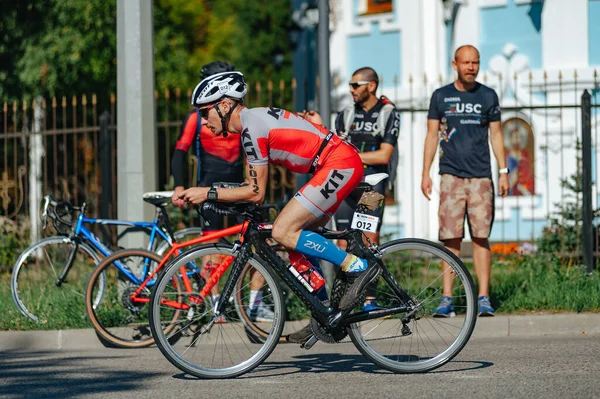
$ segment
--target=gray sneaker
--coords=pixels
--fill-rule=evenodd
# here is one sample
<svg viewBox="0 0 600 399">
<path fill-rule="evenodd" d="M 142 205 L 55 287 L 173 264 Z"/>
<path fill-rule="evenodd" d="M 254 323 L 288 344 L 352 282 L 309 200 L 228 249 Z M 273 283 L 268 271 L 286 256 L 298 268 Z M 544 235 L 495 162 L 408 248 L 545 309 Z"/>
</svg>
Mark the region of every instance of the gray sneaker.
<svg viewBox="0 0 600 399">
<path fill-rule="evenodd" d="M 358 301 L 361 299 L 361 295 L 364 291 L 367 285 L 378 277 L 381 271 L 381 268 L 376 261 L 369 261 L 369 265 L 366 270 L 359 272 L 346 272 L 346 275 L 349 281 L 349 285 L 346 292 L 340 302 L 340 310 L 344 311 L 356 306 Z"/>
<path fill-rule="evenodd" d="M 248 317 L 254 322 L 272 322 L 274 318 L 274 312 L 269 309 L 266 305 L 262 304 L 252 309 L 248 308 L 246 310 Z"/>
<path fill-rule="evenodd" d="M 286 337 L 286 341 L 290 343 L 294 343 L 303 344 L 305 343 L 314 335 L 311 327 L 309 323 L 302 329 L 294 333 L 290 334 Z"/>
</svg>

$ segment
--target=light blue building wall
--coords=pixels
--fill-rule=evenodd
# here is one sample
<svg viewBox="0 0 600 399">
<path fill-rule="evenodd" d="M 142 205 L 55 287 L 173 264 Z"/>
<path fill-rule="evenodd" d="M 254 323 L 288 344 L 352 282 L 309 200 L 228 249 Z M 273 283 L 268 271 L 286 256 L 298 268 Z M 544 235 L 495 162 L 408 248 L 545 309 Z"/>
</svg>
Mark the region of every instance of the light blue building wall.
<svg viewBox="0 0 600 399">
<path fill-rule="evenodd" d="M 589 3 L 588 14 L 589 28 L 589 65 L 600 65 L 600 0 L 590 0 Z"/>
<path fill-rule="evenodd" d="M 508 42 L 515 44 L 521 53 L 529 57 L 530 68 L 542 68 L 542 43 L 541 27 L 543 2 L 533 2 L 529 4 L 515 4 L 515 0 L 508 0 L 506 6 L 490 7 L 482 8 L 480 12 L 481 28 L 480 48 L 482 69 L 487 69 L 491 57 L 502 52 L 504 45 Z"/>
<path fill-rule="evenodd" d="M 348 37 L 348 73 L 350 74 L 357 69 L 366 66 L 372 67 L 384 81 L 385 86 L 391 85 L 395 76 L 401 77 L 401 32 L 397 31 L 391 32 L 381 32 L 379 26 L 379 22 L 366 22 L 370 24 L 370 33 L 363 35 L 352 35 Z M 354 24 L 360 18 L 358 14 L 358 0 L 354 0 L 353 5 Z M 395 22 L 395 15 L 393 13 L 388 17 Z"/>
</svg>

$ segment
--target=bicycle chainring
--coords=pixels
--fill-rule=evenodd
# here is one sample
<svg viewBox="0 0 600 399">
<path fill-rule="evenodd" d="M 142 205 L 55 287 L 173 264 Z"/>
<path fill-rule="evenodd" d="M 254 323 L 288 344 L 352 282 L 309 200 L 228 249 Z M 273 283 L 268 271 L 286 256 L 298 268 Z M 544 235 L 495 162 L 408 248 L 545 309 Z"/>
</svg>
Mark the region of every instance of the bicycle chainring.
<svg viewBox="0 0 600 399">
<path fill-rule="evenodd" d="M 337 343 L 344 339 L 347 335 L 346 327 L 340 327 L 336 328 L 333 332 L 329 332 L 323 327 L 320 324 L 315 318 L 311 318 L 310 323 L 311 328 L 314 335 L 321 341 L 325 343 L 332 344 Z"/>
</svg>

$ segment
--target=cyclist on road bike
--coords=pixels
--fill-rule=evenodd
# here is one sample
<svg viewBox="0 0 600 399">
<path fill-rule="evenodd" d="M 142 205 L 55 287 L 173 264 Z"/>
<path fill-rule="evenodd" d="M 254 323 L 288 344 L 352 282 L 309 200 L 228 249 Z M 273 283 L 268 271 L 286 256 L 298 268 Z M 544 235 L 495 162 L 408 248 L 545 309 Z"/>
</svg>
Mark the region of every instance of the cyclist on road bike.
<svg viewBox="0 0 600 399">
<path fill-rule="evenodd" d="M 215 182 L 230 182 L 239 183 L 243 181 L 243 153 L 240 140 L 236 136 L 222 137 L 215 136 L 210 129 L 200 123 L 201 118 L 198 109 L 193 109 L 187 116 L 183 123 L 176 143 L 171 165 L 175 185 L 172 203 L 181 208 L 186 204 L 180 197 L 185 188 L 184 184 L 185 162 L 188 150 L 193 144 L 198 163 L 197 186 L 210 186 Z M 249 309 L 254 319 L 261 320 L 272 319 L 273 313 L 262 301 L 262 293 L 261 288 L 265 282 L 260 274 L 256 273 L 252 281 L 251 286 Z M 204 232 L 215 231 L 225 228 L 224 217 L 209 211 L 205 211 L 202 218 L 202 225 Z M 226 62 L 220 61 L 215 61 L 205 65 L 201 68 L 200 79 L 202 80 L 214 74 L 236 70 L 234 66 Z M 210 259 L 205 262 L 205 273 L 209 273 L 218 260 Z M 219 297 L 218 287 L 216 286 L 211 293 L 211 299 L 215 304 Z"/>
<path fill-rule="evenodd" d="M 276 108 L 246 108 L 242 102 L 248 88 L 242 74 L 238 72 L 223 72 L 204 79 L 196 86 L 191 99 L 192 104 L 198 108 L 202 121 L 216 136 L 232 134 L 239 135 L 247 157 L 246 174 L 248 183 L 241 187 L 225 189 L 202 187 L 189 188 L 180 194 L 180 198 L 194 204 L 200 204 L 208 200 L 230 202 L 246 200 L 261 203 L 265 197 L 267 185 L 269 163 L 280 164 L 293 172 L 304 174 L 313 172 L 313 176 L 284 208 L 273 223 L 272 237 L 287 249 L 328 261 L 340 267 L 349 277 L 350 284 L 340 303 L 340 309 L 345 312 L 350 311 L 360 299 L 360 295 L 367 284 L 378 276 L 380 269 L 376 262 L 357 257 L 342 250 L 330 241 L 310 229 L 326 223 L 342 202 L 357 186 L 363 178 L 363 165 L 357 149 L 353 145 L 346 143 L 332 132 L 291 112 Z"/>
</svg>

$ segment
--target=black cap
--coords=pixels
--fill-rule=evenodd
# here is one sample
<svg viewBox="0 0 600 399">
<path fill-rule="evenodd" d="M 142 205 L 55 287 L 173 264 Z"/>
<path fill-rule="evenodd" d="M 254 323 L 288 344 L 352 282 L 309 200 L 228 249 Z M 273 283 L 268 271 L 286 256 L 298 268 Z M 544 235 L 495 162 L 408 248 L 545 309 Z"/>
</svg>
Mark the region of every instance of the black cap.
<svg viewBox="0 0 600 399">
<path fill-rule="evenodd" d="M 200 77 L 201 81 L 208 77 L 217 73 L 227 72 L 234 71 L 235 67 L 228 62 L 220 61 L 214 61 L 201 67 Z"/>
</svg>

